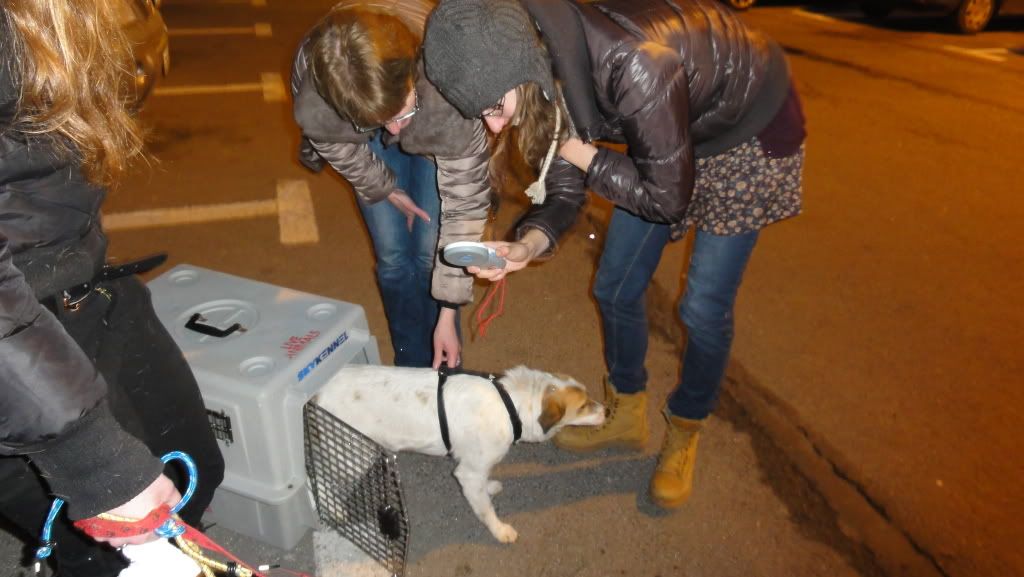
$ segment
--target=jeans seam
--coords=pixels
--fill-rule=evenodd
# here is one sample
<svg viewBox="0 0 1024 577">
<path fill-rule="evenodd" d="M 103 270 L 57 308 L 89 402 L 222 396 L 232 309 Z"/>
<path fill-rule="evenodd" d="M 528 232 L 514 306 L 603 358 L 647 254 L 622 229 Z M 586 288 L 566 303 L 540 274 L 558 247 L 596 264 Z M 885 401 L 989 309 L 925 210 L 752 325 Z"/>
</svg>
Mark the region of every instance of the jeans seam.
<svg viewBox="0 0 1024 577">
<path fill-rule="evenodd" d="M 638 248 L 633 253 L 632 258 L 627 267 L 621 281 L 616 287 L 615 291 L 612 298 L 612 313 L 616 312 L 616 308 L 622 288 L 633 269 L 638 259 L 650 237 L 654 229 L 654 225 L 649 224 L 641 242 L 638 244 Z M 609 369 L 609 374 L 617 366 L 618 360 L 618 350 L 613 351 L 614 357 L 612 365 Z M 618 343 L 617 334 L 613 336 L 614 342 Z M 618 323 L 614 323 L 615 330 L 618 331 Z M 643 293 L 646 294 L 646 286 Z M 614 388 L 614 382 L 612 384 Z"/>
</svg>

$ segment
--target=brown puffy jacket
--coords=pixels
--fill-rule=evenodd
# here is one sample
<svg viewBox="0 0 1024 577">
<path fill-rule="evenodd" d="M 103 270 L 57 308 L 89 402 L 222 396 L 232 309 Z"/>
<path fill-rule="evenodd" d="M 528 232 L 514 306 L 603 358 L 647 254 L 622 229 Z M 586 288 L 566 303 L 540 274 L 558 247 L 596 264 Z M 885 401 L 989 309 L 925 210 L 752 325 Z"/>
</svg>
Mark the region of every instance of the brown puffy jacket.
<svg viewBox="0 0 1024 577">
<path fill-rule="evenodd" d="M 396 138 L 405 152 L 433 158 L 436 164 L 441 203 L 439 247 L 458 241 L 477 241 L 481 239 L 490 206 L 491 190 L 488 174 L 489 148 L 483 124 L 479 119 L 466 120 L 446 101 L 426 79 L 421 69 L 416 85 L 421 108 Z M 293 64 L 291 83 L 294 116 L 303 133 L 300 155 L 303 164 L 317 171 L 326 161 L 349 182 L 356 194 L 369 203 L 383 201 L 395 188 L 395 176 L 367 146 L 372 133 L 358 133 L 348 119 L 342 118 L 317 92 L 307 71 L 307 38 L 300 46 Z M 449 267 L 436 257 L 431 290 L 434 298 L 445 303 L 464 304 L 472 301 L 472 278 L 461 268 Z M 361 6 L 388 11 L 405 21 L 412 31 L 421 37 L 426 17 L 435 4 L 432 0 L 357 1 L 348 0 L 341 5 Z"/>
</svg>

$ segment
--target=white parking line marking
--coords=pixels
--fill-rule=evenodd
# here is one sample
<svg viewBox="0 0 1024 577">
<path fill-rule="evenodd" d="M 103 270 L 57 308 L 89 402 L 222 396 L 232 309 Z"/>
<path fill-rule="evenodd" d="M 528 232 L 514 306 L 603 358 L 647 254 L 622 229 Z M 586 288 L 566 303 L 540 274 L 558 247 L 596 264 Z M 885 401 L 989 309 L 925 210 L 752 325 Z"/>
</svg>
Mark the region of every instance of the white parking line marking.
<svg viewBox="0 0 1024 577">
<path fill-rule="evenodd" d="M 287 245 L 314 244 L 320 242 L 313 204 L 307 181 L 303 179 L 278 180 L 277 187 L 277 201 L 281 244 Z"/>
<path fill-rule="evenodd" d="M 258 37 L 264 37 L 271 36 L 271 25 L 268 23 L 257 23 L 250 27 L 223 27 L 201 28 L 186 28 L 168 29 L 168 35 L 175 37 L 200 36 L 235 35 L 254 35 Z"/>
<path fill-rule="evenodd" d="M 791 11 L 799 16 L 815 20 L 827 22 L 839 22 L 839 20 L 826 15 L 813 12 L 809 12 L 802 9 L 795 9 Z"/>
<path fill-rule="evenodd" d="M 163 86 L 155 88 L 153 94 L 157 96 L 175 96 L 192 95 L 215 94 L 237 93 L 244 92 L 264 92 L 264 86 L 262 82 L 260 83 L 241 83 L 213 85 L 172 86 L 170 87 Z"/>
<path fill-rule="evenodd" d="M 102 215 L 102 224 L 105 231 L 121 231 L 198 224 L 274 216 L 278 217 L 280 243 L 289 246 L 316 244 L 320 240 L 313 202 L 307 181 L 302 179 L 282 179 L 277 182 L 277 195 L 276 199 L 146 210 Z"/>
<path fill-rule="evenodd" d="M 282 102 L 286 100 L 287 96 L 285 85 L 282 76 L 278 73 L 261 73 L 260 83 L 237 83 L 210 85 L 160 86 L 154 89 L 153 96 L 183 96 L 255 92 L 263 94 L 264 102 Z"/>
<path fill-rule="evenodd" d="M 261 73 L 261 84 L 265 102 L 283 102 L 287 99 L 284 81 L 279 73 Z"/>
<path fill-rule="evenodd" d="M 276 200 L 253 201 L 147 210 L 123 213 L 105 214 L 102 219 L 103 228 L 108 231 L 127 230 L 202 223 L 277 215 L 278 205 Z"/>
<path fill-rule="evenodd" d="M 948 51 L 980 59 L 996 62 L 1005 62 L 1010 53 L 1006 48 L 977 48 L 973 49 L 960 47 L 951 45 L 944 45 L 943 48 Z"/>
</svg>

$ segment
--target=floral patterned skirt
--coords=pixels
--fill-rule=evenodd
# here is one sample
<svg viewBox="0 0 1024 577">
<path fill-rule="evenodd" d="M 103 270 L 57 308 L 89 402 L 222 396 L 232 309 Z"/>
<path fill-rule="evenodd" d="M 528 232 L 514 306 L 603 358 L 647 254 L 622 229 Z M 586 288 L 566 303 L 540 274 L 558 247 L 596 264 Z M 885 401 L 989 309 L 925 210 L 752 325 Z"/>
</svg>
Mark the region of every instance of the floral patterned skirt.
<svg viewBox="0 0 1024 577">
<path fill-rule="evenodd" d="M 804 158 L 804 147 L 790 157 L 772 158 L 765 155 L 758 139 L 754 137 L 744 143 L 716 156 L 696 159 L 696 168 L 694 193 L 683 222 L 673 226 L 673 239 L 681 238 L 691 225 L 701 231 L 724 236 L 741 234 L 758 230 L 771 223 L 797 215 L 802 211 L 802 174 Z"/>
</svg>

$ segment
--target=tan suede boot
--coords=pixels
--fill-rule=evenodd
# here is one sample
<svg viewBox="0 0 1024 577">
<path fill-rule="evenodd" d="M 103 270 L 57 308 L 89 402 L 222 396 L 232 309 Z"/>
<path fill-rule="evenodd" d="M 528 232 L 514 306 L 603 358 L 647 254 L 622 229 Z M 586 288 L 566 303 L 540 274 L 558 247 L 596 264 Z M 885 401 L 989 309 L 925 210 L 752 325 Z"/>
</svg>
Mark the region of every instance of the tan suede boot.
<svg viewBox="0 0 1024 577">
<path fill-rule="evenodd" d="M 615 447 L 642 450 L 646 444 L 649 436 L 647 418 L 647 394 L 643 391 L 632 394 L 621 394 L 616 391 L 611 383 L 605 379 L 605 404 L 607 411 L 605 422 L 599 426 L 572 426 L 564 428 L 555 435 L 553 442 L 560 448 L 575 451 L 587 451 L 610 447 Z"/>
<path fill-rule="evenodd" d="M 703 424 L 703 420 L 690 420 L 675 416 L 667 416 L 668 424 L 665 440 L 659 458 L 657 467 L 650 484 L 650 493 L 654 503 L 663 508 L 675 508 L 684 504 L 691 496 L 694 467 L 700 431 Z"/>
</svg>

